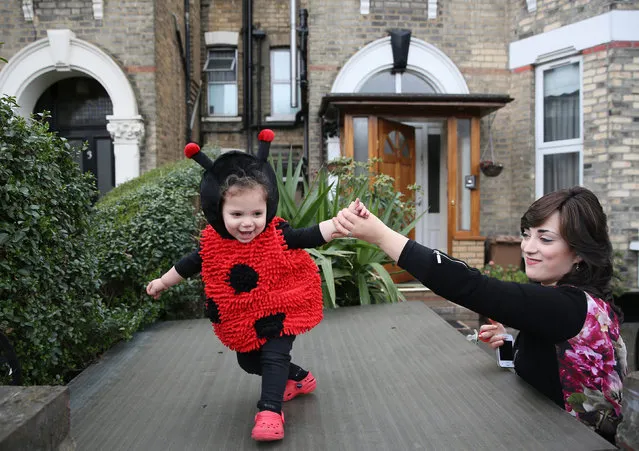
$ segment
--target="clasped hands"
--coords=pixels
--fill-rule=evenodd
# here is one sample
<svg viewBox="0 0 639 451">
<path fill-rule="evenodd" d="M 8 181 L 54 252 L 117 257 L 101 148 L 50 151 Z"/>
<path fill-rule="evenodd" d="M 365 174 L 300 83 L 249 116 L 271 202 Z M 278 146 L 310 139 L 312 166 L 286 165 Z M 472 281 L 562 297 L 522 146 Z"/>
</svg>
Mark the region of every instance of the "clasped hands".
<svg viewBox="0 0 639 451">
<path fill-rule="evenodd" d="M 358 197 L 355 201 L 352 201 L 348 207 L 341 210 L 332 220 L 336 230 L 335 235 L 339 237 L 355 237 L 377 245 L 379 235 L 388 227 L 365 207 Z"/>
</svg>

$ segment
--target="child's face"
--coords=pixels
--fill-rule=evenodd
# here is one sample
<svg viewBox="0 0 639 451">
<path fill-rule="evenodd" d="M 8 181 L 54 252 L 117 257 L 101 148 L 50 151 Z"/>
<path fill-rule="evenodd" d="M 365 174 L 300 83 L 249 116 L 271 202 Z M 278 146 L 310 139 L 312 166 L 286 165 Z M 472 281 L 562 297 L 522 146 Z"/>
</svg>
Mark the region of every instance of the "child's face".
<svg viewBox="0 0 639 451">
<path fill-rule="evenodd" d="M 256 237 L 265 229 L 266 223 L 266 191 L 261 187 L 243 189 L 231 188 L 225 193 L 222 214 L 225 227 L 230 234 L 239 241 L 243 243 L 248 243 Z"/>
</svg>

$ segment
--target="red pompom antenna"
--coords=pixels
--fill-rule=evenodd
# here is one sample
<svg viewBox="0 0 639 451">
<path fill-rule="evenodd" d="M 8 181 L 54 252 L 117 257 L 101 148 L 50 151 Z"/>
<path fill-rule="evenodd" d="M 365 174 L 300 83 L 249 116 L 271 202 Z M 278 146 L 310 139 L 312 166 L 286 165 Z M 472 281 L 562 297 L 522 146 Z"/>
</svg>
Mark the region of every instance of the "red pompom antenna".
<svg viewBox="0 0 639 451">
<path fill-rule="evenodd" d="M 258 160 L 265 161 L 265 163 L 268 159 L 270 146 L 273 140 L 275 135 L 273 131 L 269 129 L 264 129 L 258 134 L 258 138 L 259 142 L 257 156 Z"/>
<path fill-rule="evenodd" d="M 275 135 L 273 131 L 269 129 L 263 129 L 258 135 L 258 139 L 259 141 L 272 142 L 274 138 Z"/>
<path fill-rule="evenodd" d="M 191 158 L 200 151 L 200 148 L 198 144 L 191 142 L 186 145 L 184 149 L 184 154 L 189 158 Z"/>
<path fill-rule="evenodd" d="M 213 163 L 204 152 L 200 152 L 200 147 L 198 144 L 191 142 L 186 145 L 184 149 L 184 153 L 188 158 L 192 159 L 206 169 L 210 169 L 213 165 Z"/>
</svg>

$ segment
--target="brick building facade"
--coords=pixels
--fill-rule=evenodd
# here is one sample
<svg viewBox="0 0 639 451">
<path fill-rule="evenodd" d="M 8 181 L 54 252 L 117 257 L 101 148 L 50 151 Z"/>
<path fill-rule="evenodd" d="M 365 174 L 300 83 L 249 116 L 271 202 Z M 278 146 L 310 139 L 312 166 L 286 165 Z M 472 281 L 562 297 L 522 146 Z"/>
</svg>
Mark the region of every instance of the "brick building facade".
<svg viewBox="0 0 639 451">
<path fill-rule="evenodd" d="M 0 92 L 16 97 L 23 116 L 32 113 L 40 100 L 54 87 L 53 104 L 63 104 L 68 117 L 60 124 L 59 132 L 70 139 L 89 140 L 89 151 L 102 163 L 110 159 L 101 153 L 113 152 L 113 164 L 103 170 L 99 167 L 98 183 L 104 191 L 163 163 L 180 158 L 187 132 L 186 80 L 180 46 L 185 47 L 185 3 L 179 0 L 130 2 L 126 1 L 78 0 L 70 2 L 54 0 L 3 2 L 0 6 L 1 53 L 9 61 L 0 72 Z M 199 81 L 200 51 L 199 1 L 190 1 L 191 55 L 189 59 L 191 73 L 196 73 Z M 86 80 L 97 80 L 97 90 L 84 88 Z M 109 146 L 98 144 L 104 135 L 110 140 Z M 83 127 L 91 129 L 89 135 L 78 132 Z M 51 111 L 55 125 L 56 111 Z M 102 115 L 102 120 L 96 120 L 96 115 Z M 199 134 L 199 123 L 194 130 Z M 52 104 L 45 104 L 50 111 Z M 85 158 L 82 164 L 90 164 Z"/>
<path fill-rule="evenodd" d="M 479 266 L 483 263 L 485 236 L 518 234 L 519 217 L 533 200 L 549 190 L 580 183 L 598 194 L 608 214 L 614 248 L 621 252 L 629 277 L 628 286 L 637 288 L 637 253 L 639 238 L 639 83 L 635 75 L 639 62 L 639 1 L 523 0 L 470 2 L 462 0 L 298 0 L 294 7 L 295 27 L 307 26 L 295 35 L 301 52 L 296 75 L 302 83 L 296 109 L 290 105 L 291 2 L 264 0 L 119 1 L 77 0 L 73 2 L 24 0 L 0 6 L 1 54 L 10 61 L 0 71 L 0 92 L 17 96 L 24 115 L 32 112 L 40 97 L 52 85 L 70 77 L 89 77 L 100 81 L 112 103 L 106 122 L 115 157 L 114 176 L 116 184 L 181 156 L 181 147 L 189 139 L 224 148 L 246 149 L 261 127 L 276 130 L 274 149 L 307 158 L 310 176 L 330 159 L 341 154 L 363 159 L 383 151 L 381 130 L 398 122 L 411 125 L 410 180 L 426 188 L 422 203 L 431 207 L 417 229 L 417 240 L 448 251 Z M 505 165 L 499 177 L 486 177 L 479 169 L 479 160 L 496 159 Z M 402 35 L 391 31 L 410 30 L 407 64 L 402 68 L 400 51 L 391 44 Z M 475 175 L 475 189 L 465 188 L 465 175 Z"/>
</svg>

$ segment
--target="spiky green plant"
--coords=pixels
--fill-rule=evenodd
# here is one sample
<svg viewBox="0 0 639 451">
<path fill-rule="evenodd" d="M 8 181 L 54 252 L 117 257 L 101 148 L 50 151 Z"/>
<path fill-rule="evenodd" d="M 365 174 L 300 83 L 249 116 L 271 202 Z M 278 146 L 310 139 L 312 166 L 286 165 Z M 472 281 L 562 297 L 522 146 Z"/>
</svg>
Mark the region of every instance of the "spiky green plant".
<svg viewBox="0 0 639 451">
<path fill-rule="evenodd" d="M 277 214 L 286 219 L 295 228 L 307 227 L 332 218 L 343 208 L 347 207 L 352 200 L 360 198 L 371 212 L 392 228 L 406 234 L 416 225 L 415 204 L 411 199 L 403 200 L 403 196 L 393 188 L 394 180 L 387 175 L 375 173 L 372 169 L 378 161 L 372 160 L 366 163 L 359 163 L 347 158 L 333 162 L 330 170 L 323 168 L 310 186 L 302 176 L 302 160 L 295 165 L 290 154 L 285 169 L 281 156 L 273 162 L 278 178 L 280 201 Z M 384 265 L 391 262 L 390 258 L 376 246 L 354 238 L 335 239 L 320 248 L 308 250 L 317 263 L 321 273 L 325 306 L 329 308 L 376 303 L 397 302 L 404 299 Z M 301 190 L 302 199 L 296 200 Z M 413 185 L 412 190 L 419 189 Z"/>
</svg>

